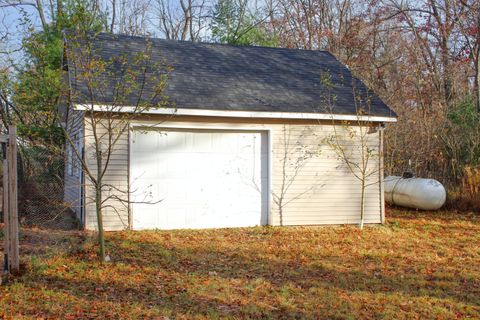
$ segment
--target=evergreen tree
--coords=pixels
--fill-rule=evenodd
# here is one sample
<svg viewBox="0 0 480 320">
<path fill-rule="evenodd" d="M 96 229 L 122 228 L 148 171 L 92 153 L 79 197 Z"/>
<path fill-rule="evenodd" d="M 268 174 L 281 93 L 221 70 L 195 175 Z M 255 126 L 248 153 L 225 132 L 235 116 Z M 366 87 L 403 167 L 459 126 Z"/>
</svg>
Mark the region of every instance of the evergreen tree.
<svg viewBox="0 0 480 320">
<path fill-rule="evenodd" d="M 29 140 L 51 147 L 61 147 L 63 143 L 62 131 L 58 126 L 58 108 L 61 103 L 66 103 L 66 95 L 69 86 L 63 72 L 63 55 L 64 31 L 69 30 L 82 32 L 91 31 L 101 31 L 105 29 L 105 15 L 92 9 L 90 1 L 79 0 L 57 1 L 55 13 L 50 23 L 42 24 L 42 30 L 34 32 L 23 40 L 23 44 L 25 51 L 25 65 L 20 69 L 11 83 L 12 103 L 16 111 L 13 116 L 18 127 L 19 135 Z"/>
<path fill-rule="evenodd" d="M 275 37 L 269 34 L 262 24 L 257 14 L 251 14 L 249 12 L 246 0 L 221 0 L 215 5 L 211 27 L 213 39 L 218 42 L 235 45 L 249 45 L 274 46 L 278 45 Z"/>
</svg>

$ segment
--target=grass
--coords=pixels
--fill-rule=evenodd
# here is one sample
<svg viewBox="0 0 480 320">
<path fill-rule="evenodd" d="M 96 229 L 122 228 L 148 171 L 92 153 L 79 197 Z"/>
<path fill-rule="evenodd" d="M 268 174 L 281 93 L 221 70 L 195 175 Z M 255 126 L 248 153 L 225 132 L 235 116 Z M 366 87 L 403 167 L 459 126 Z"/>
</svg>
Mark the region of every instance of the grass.
<svg viewBox="0 0 480 320">
<path fill-rule="evenodd" d="M 23 243 L 33 238 L 40 246 L 23 248 L 26 273 L 0 288 L 0 318 L 120 318 L 197 319 L 234 318 L 310 318 L 351 319 L 480 318 L 480 216 L 454 213 L 422 213 L 403 211 L 390 211 L 387 225 L 366 227 L 362 232 L 353 226 L 321 227 L 275 227 L 187 231 L 121 232 L 108 234 L 108 249 L 112 262 L 104 265 L 97 264 L 94 243 L 80 233 L 59 232 L 55 233 L 38 230 L 24 230 Z"/>
</svg>

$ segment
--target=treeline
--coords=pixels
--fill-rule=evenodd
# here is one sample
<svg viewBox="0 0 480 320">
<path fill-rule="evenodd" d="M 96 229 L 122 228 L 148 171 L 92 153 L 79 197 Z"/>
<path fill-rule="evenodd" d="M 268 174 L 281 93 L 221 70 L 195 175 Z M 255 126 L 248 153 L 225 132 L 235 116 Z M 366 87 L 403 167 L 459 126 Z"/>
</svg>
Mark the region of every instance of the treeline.
<svg viewBox="0 0 480 320">
<path fill-rule="evenodd" d="M 60 146 L 61 138 L 55 128 L 55 111 L 64 91 L 61 75 L 62 43 L 61 31 L 68 28 L 151 36 L 189 41 L 210 41 L 241 45 L 256 45 L 308 49 L 329 50 L 377 93 L 399 116 L 398 124 L 390 125 L 386 133 L 386 171 L 390 174 L 400 174 L 410 167 L 419 176 L 436 178 L 461 194 L 469 193 L 478 198 L 480 154 L 480 2 L 476 0 L 373 0 L 369 1 L 327 0 L 103 0 L 91 1 L 71 0 L 67 1 L 37 1 L 27 6 L 21 1 L 0 1 L 2 9 L 12 22 L 15 17 L 21 32 L 21 42 L 14 42 L 18 37 L 13 25 L 3 25 L 0 32 L 4 44 L 0 49 L 4 57 L 0 76 L 3 110 L 8 105 L 16 110 L 11 114 L 2 113 L 2 122 L 7 123 L 12 116 L 18 118 L 24 136 Z"/>
</svg>

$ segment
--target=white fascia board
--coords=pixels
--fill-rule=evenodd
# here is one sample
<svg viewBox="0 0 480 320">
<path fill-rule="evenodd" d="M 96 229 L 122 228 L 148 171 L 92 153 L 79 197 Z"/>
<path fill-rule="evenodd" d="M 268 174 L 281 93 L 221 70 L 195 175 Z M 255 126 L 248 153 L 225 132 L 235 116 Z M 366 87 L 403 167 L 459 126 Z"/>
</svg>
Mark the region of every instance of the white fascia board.
<svg viewBox="0 0 480 320">
<path fill-rule="evenodd" d="M 194 109 L 159 108 L 151 108 L 140 113 L 145 114 L 177 115 L 184 116 L 198 116 L 221 117 L 244 118 L 259 118 L 282 119 L 300 119 L 323 120 L 355 121 L 374 122 L 397 122 L 396 117 L 351 115 L 332 114 L 324 113 L 307 113 L 285 112 L 244 111 L 222 110 Z M 124 112 L 126 113 L 135 111 L 135 107 L 125 106 L 117 106 L 113 107 L 108 105 L 93 105 L 75 104 L 73 109 L 77 110 L 107 112 Z"/>
</svg>

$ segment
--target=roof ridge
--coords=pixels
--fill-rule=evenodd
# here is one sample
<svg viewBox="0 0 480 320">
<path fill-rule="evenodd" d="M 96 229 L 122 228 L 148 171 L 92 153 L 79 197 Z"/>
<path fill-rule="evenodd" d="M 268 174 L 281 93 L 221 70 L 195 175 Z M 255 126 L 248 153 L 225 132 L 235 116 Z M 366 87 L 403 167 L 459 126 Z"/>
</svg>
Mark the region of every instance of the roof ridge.
<svg viewBox="0 0 480 320">
<path fill-rule="evenodd" d="M 187 40 L 167 39 L 155 37 L 136 35 L 120 34 L 116 33 L 116 34 L 105 32 L 96 33 L 96 36 L 100 35 L 109 37 L 113 38 L 118 37 L 129 39 L 150 40 L 162 42 L 170 42 L 182 44 L 193 45 L 201 45 L 218 46 L 238 48 L 245 48 L 277 50 L 293 51 L 302 52 L 311 52 L 326 53 L 334 56 L 331 52 L 327 50 L 315 49 L 293 48 L 279 47 L 268 46 L 254 45 L 238 45 L 223 43 L 213 42 L 193 41 Z"/>
</svg>

